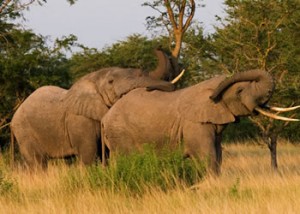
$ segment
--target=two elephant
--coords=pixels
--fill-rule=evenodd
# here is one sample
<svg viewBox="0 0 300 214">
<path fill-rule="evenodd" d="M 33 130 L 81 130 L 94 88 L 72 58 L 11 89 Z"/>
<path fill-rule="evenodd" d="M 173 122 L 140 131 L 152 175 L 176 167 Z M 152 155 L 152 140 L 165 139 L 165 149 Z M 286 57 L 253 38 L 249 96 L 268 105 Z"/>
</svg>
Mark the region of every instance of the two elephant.
<svg viewBox="0 0 300 214">
<path fill-rule="evenodd" d="M 163 52 L 157 50 L 158 64 L 156 69 L 148 74 L 139 69 L 107 68 L 91 73 L 81 78 L 68 90 L 53 86 L 45 86 L 38 89 L 27 98 L 17 110 L 11 122 L 12 136 L 16 137 L 21 154 L 30 168 L 46 167 L 48 158 L 60 158 L 75 155 L 85 164 L 91 164 L 99 154 L 105 163 L 107 148 L 112 155 L 118 152 L 128 152 L 141 149 L 143 143 L 153 143 L 160 148 L 166 142 L 174 148 L 183 139 L 185 156 L 203 159 L 208 158 L 211 170 L 215 173 L 219 173 L 222 154 L 221 147 L 221 133 L 228 123 L 234 122 L 238 117 L 250 115 L 256 112 L 269 115 L 262 109 L 270 98 L 274 89 L 274 80 L 266 71 L 254 70 L 236 74 L 229 78 L 223 75 L 208 80 L 187 88 L 175 91 L 172 83 L 163 81 L 158 79 L 166 78 L 174 72 L 169 60 Z M 277 116 L 277 119 L 286 119 Z"/>
<path fill-rule="evenodd" d="M 13 149 L 14 135 L 17 140 L 20 152 L 29 168 L 46 167 L 48 159 L 53 158 L 61 158 L 76 155 L 85 164 L 89 164 L 93 162 L 101 149 L 100 142 L 100 122 L 103 117 L 108 111 L 120 98 L 133 89 L 148 87 L 152 90 L 156 89 L 160 90 L 169 91 L 175 90 L 172 83 L 160 80 L 166 78 L 175 72 L 172 68 L 169 58 L 161 51 L 157 51 L 158 63 L 157 67 L 154 71 L 147 73 L 139 69 L 127 69 L 115 67 L 111 68 L 105 68 L 95 72 L 86 75 L 80 79 L 68 90 L 54 86 L 46 86 L 39 88 L 35 91 L 22 103 L 13 116 L 11 123 L 11 130 L 12 136 L 11 146 Z"/>
</svg>

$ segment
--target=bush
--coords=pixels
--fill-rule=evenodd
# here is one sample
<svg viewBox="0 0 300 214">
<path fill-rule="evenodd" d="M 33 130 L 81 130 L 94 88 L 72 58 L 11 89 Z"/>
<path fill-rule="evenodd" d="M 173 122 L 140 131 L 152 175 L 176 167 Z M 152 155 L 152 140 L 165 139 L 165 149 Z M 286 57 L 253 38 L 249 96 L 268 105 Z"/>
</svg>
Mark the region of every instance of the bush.
<svg viewBox="0 0 300 214">
<path fill-rule="evenodd" d="M 182 186 L 190 186 L 200 181 L 205 174 L 205 168 L 203 163 L 189 159 L 184 159 L 181 151 L 170 152 L 164 151 L 157 154 L 153 148 L 145 148 L 144 153 L 135 153 L 128 155 L 120 155 L 105 168 L 95 165 L 86 168 L 86 170 L 83 174 L 81 170 L 71 171 L 65 181 L 67 181 L 67 186 L 72 188 L 69 190 L 73 191 L 79 187 L 84 186 L 91 189 L 107 189 L 115 192 L 122 191 L 126 193 L 135 193 L 139 194 L 143 193 L 150 188 L 157 188 L 164 191 Z"/>
</svg>

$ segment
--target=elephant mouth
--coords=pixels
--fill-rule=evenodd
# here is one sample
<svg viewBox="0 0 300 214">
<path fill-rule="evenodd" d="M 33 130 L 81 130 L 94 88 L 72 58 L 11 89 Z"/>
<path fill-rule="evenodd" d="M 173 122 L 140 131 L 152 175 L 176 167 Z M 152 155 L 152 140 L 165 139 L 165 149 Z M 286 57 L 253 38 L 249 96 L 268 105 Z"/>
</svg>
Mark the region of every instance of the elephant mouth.
<svg viewBox="0 0 300 214">
<path fill-rule="evenodd" d="M 295 122 L 300 121 L 299 119 L 298 119 L 287 117 L 282 116 L 278 115 L 279 113 L 283 112 L 287 112 L 295 110 L 299 108 L 300 108 L 300 104 L 299 106 L 294 106 L 286 108 L 279 107 L 275 107 L 267 106 L 267 105 L 263 107 L 256 107 L 254 108 L 256 112 L 273 119 L 285 121 L 290 122 Z M 276 113 L 273 113 L 269 111 L 276 111 Z"/>
<path fill-rule="evenodd" d="M 120 94 L 119 99 L 120 99 L 128 93 L 127 91 L 126 93 L 124 93 Z"/>
</svg>

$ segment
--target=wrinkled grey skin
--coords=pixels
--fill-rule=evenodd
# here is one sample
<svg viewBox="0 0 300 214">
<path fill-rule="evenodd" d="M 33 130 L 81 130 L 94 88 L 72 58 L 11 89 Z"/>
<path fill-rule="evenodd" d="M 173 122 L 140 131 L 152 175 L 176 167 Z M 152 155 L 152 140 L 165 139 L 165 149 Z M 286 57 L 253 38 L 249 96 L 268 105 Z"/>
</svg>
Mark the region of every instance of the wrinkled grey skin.
<svg viewBox="0 0 300 214">
<path fill-rule="evenodd" d="M 170 83 L 152 78 L 152 75 L 159 79 L 160 73 L 164 73 L 170 68 L 168 59 L 162 52 L 158 51 L 156 53 L 159 59 L 158 66 L 156 70 L 147 74 L 138 69 L 127 69 L 115 67 L 102 69 L 98 71 L 88 74 L 80 79 L 68 90 L 53 86 L 45 86 L 38 89 L 29 96 L 21 105 L 15 113 L 11 122 L 11 130 L 17 140 L 20 152 L 29 167 L 29 168 L 46 167 L 48 158 L 61 158 L 76 155 L 83 164 L 90 164 L 95 160 L 100 140 L 100 122 L 102 118 L 116 101 L 131 90 L 141 87 L 148 87 L 168 91 L 172 91 L 175 87 Z"/>
<path fill-rule="evenodd" d="M 226 125 L 236 121 L 237 117 L 250 115 L 254 113 L 254 108 L 258 106 L 262 106 L 269 100 L 274 89 L 274 85 L 272 77 L 267 73 L 260 70 L 253 70 L 234 75 L 228 79 L 223 75 L 202 82 L 190 87 L 172 92 L 154 91 L 149 92 L 143 89 L 136 89 L 127 94 L 115 104 L 105 116 L 102 121 L 102 147 L 106 146 L 110 152 L 110 156 L 114 156 L 117 153 L 127 153 L 133 150 L 142 150 L 144 143 L 152 143 L 159 149 L 166 145 L 172 148 L 176 147 L 180 142 L 183 142 L 184 152 L 184 157 L 190 157 L 208 161 L 209 169 L 214 174 L 218 174 L 220 170 L 221 159 L 222 155 L 221 150 L 221 134 Z"/>
</svg>

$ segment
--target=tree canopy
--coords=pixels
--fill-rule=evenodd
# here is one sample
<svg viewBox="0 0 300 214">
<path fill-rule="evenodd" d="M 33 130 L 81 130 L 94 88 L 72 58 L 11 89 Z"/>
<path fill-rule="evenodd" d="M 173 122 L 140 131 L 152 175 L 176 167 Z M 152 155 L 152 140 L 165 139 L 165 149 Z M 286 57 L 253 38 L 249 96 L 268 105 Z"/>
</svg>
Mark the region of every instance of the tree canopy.
<svg viewBox="0 0 300 214">
<path fill-rule="evenodd" d="M 228 15 L 225 19 L 221 20 L 222 26 L 217 28 L 212 41 L 217 62 L 224 72 L 231 73 L 256 68 L 260 68 L 269 72 L 273 75 L 277 84 L 276 90 L 272 97 L 270 103 L 281 106 L 288 106 L 294 104 L 300 104 L 298 99 L 294 97 L 300 97 L 299 87 L 300 87 L 299 75 L 300 67 L 299 57 L 300 7 L 300 2 L 296 0 L 267 0 L 261 1 L 241 0 L 228 0 L 224 2 L 227 6 L 226 11 Z M 283 122 L 273 121 L 266 121 L 266 119 L 261 117 L 256 117 L 252 119 L 260 128 L 264 132 L 269 131 L 279 133 L 284 127 Z M 292 126 L 299 126 L 297 123 Z M 295 137 L 295 134 L 289 137 Z"/>
</svg>

